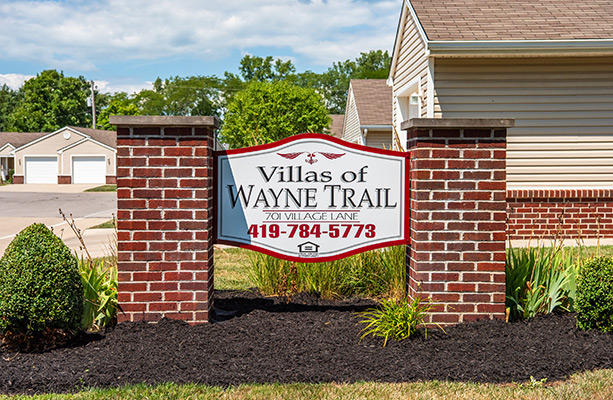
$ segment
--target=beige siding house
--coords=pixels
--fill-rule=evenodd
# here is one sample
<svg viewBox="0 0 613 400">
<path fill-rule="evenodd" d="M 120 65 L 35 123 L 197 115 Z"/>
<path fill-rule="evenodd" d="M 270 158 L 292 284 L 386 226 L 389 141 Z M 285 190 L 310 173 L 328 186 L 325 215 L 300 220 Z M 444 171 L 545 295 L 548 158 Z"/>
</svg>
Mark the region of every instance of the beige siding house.
<svg viewBox="0 0 613 400">
<path fill-rule="evenodd" d="M 354 143 L 380 148 L 391 149 L 393 142 L 392 115 L 392 91 L 384 79 L 365 79 L 363 80 L 351 80 L 350 83 L 345 115 L 342 132 L 342 139 Z"/>
<path fill-rule="evenodd" d="M 76 127 L 65 127 L 51 133 L 45 134 L 14 149 L 10 153 L 14 158 L 15 174 L 13 178 L 14 183 L 58 183 L 62 184 L 79 183 L 115 183 L 116 173 L 116 132 Z"/>
<path fill-rule="evenodd" d="M 45 135 L 45 133 L 37 133 L 27 132 L 23 133 L 19 132 L 0 132 L 0 182 L 8 181 L 10 177 L 11 172 L 14 172 L 15 167 L 13 150 L 41 137 Z"/>
<path fill-rule="evenodd" d="M 510 2 L 494 0 L 405 0 L 402 7 L 388 83 L 393 89 L 393 123 L 405 143 L 405 133 L 399 130 L 401 122 L 415 116 L 435 118 L 515 118 L 515 127 L 508 131 L 507 176 L 508 189 L 613 189 L 613 0 L 587 0 L 579 2 L 566 0 L 518 0 Z"/>
</svg>

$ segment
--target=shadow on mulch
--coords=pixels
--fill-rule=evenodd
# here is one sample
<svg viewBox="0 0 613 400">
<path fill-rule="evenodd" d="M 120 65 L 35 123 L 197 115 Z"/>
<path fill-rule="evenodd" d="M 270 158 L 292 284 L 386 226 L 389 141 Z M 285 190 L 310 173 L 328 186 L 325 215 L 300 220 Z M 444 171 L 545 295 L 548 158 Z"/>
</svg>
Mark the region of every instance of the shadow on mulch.
<svg viewBox="0 0 613 400">
<path fill-rule="evenodd" d="M 522 322 L 482 321 L 446 328 L 446 334 L 437 329 L 429 329 L 427 340 L 422 336 L 401 342 L 393 342 L 382 348 L 382 339 L 367 338 L 360 341 L 360 328 L 354 313 L 374 306 L 373 301 L 362 299 L 331 301 L 304 294 L 287 299 L 262 297 L 254 292 L 216 291 L 217 320 L 223 322 L 190 326 L 183 322 L 164 319 L 156 324 L 124 323 L 102 335 L 81 337 L 70 346 L 45 353 L 10 353 L 0 349 L 0 394 L 72 392 L 84 387 L 109 387 L 139 383 L 155 384 L 164 382 L 195 383 L 224 386 L 258 382 L 351 382 L 360 381 L 405 382 L 424 380 L 472 381 L 497 383 L 530 381 L 530 377 L 552 381 L 564 379 L 575 372 L 594 369 L 613 368 L 613 335 L 576 330 L 574 314 L 549 315 Z"/>
</svg>

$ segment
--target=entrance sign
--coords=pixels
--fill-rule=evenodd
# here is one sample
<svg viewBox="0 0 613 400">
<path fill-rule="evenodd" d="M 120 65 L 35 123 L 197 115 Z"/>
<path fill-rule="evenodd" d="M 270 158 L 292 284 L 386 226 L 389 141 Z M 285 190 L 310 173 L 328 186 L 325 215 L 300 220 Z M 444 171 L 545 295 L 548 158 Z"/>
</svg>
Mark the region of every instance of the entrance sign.
<svg viewBox="0 0 613 400">
<path fill-rule="evenodd" d="M 301 134 L 270 144 L 241 149 L 216 152 L 216 172 L 217 242 L 241 246 L 293 261 L 312 262 L 330 261 L 375 248 L 408 243 L 408 153 L 384 150 L 353 144 L 323 134 Z"/>
</svg>

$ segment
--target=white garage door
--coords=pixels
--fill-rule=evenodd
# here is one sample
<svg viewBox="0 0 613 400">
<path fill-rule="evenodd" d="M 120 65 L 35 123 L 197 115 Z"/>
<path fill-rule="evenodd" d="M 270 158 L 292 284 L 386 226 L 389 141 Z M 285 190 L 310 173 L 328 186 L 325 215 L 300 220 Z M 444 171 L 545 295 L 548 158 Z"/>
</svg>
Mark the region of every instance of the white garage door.
<svg viewBox="0 0 613 400">
<path fill-rule="evenodd" d="M 35 184 L 45 183 L 58 184 L 58 168 L 57 157 L 49 157 L 38 156 L 34 157 L 25 157 L 25 179 L 26 183 Z"/>
<path fill-rule="evenodd" d="M 72 162 L 73 174 L 72 183 L 78 184 L 83 183 L 89 184 L 96 183 L 104 184 L 106 181 L 105 177 L 106 171 L 105 160 L 105 156 L 80 156 L 76 157 L 73 157 L 73 164 Z"/>
</svg>

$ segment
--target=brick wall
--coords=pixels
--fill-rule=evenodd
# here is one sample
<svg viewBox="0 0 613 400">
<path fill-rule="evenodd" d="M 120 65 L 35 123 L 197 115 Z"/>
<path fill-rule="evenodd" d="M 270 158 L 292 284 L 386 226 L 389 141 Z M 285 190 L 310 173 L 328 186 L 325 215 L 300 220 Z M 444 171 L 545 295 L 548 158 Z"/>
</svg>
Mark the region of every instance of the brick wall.
<svg viewBox="0 0 613 400">
<path fill-rule="evenodd" d="M 58 175 L 58 184 L 71 184 L 72 182 L 72 177 L 68 175 Z"/>
<path fill-rule="evenodd" d="M 585 239 L 604 238 L 613 238 L 613 189 L 591 189 L 587 190 L 572 189 L 568 190 L 507 190 L 508 233 L 511 239 L 527 239 L 544 238 L 549 239 L 557 236 L 561 239 L 574 239 L 580 237 Z"/>
<path fill-rule="evenodd" d="M 186 320 L 191 323 L 208 322 L 213 302 L 213 227 L 212 202 L 214 130 L 219 126 L 214 117 L 124 117 L 112 116 L 111 123 L 118 125 L 117 138 L 118 256 L 119 302 L 124 312 L 119 314 L 118 320 L 157 320 L 164 317 Z"/>
<path fill-rule="evenodd" d="M 510 120 L 470 120 L 412 119 L 401 126 L 408 131 L 408 149 L 411 158 L 410 183 L 410 243 L 407 253 L 408 292 L 411 297 L 429 298 L 438 304 L 430 315 L 430 322 L 445 324 L 493 318 L 501 319 L 505 318 L 505 258 L 506 178 L 505 174 L 506 154 L 506 128 L 513 125 Z"/>
</svg>

